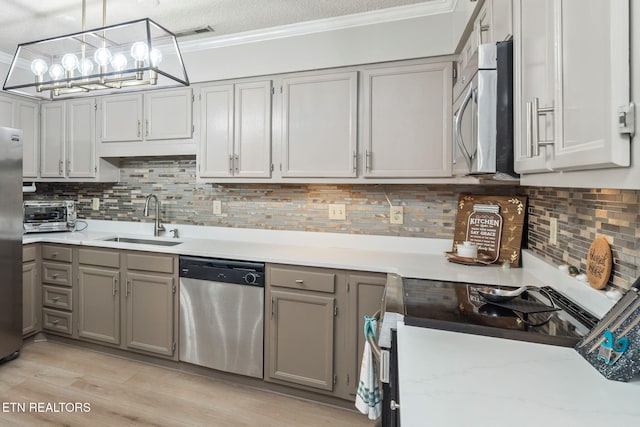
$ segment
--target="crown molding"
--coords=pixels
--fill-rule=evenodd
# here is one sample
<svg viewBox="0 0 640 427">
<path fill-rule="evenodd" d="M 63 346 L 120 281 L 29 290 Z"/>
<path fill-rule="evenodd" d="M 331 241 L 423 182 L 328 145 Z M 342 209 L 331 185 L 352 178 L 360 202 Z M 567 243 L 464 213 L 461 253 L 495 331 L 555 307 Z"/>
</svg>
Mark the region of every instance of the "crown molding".
<svg viewBox="0 0 640 427">
<path fill-rule="evenodd" d="M 189 52 L 242 44 L 290 37 L 357 27 L 441 14 L 453 12 L 459 0 L 431 0 L 431 1 L 355 14 L 298 23 L 262 29 L 183 42 L 179 42 L 181 52 Z"/>
</svg>

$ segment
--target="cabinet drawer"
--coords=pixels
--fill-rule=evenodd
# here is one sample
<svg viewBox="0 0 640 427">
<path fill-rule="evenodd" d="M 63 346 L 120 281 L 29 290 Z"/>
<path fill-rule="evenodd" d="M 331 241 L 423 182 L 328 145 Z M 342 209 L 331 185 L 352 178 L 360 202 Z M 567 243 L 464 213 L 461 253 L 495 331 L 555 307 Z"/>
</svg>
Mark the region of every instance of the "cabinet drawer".
<svg viewBox="0 0 640 427">
<path fill-rule="evenodd" d="M 42 258 L 45 259 L 57 261 L 68 262 L 72 262 L 72 248 L 67 247 L 63 247 L 55 245 L 42 245 Z"/>
<path fill-rule="evenodd" d="M 65 286 L 72 286 L 72 268 L 71 264 L 67 264 L 50 262 L 42 262 L 42 282 L 47 283 L 60 285 Z"/>
<path fill-rule="evenodd" d="M 116 268 L 120 268 L 120 262 L 119 253 L 114 251 L 87 249 L 79 249 L 78 254 L 78 259 L 80 264 L 84 264 L 108 267 Z"/>
<path fill-rule="evenodd" d="M 62 333 L 72 335 L 72 313 L 66 312 L 45 308 L 43 308 L 43 328 L 46 329 Z"/>
<path fill-rule="evenodd" d="M 25 262 L 34 261 L 36 258 L 36 248 L 33 244 L 28 246 L 23 246 L 23 254 L 22 261 Z"/>
<path fill-rule="evenodd" d="M 67 310 L 72 310 L 72 292 L 71 288 L 64 288 L 46 285 L 42 285 L 42 302 L 43 306 Z"/>
<path fill-rule="evenodd" d="M 317 291 L 322 292 L 333 293 L 335 288 L 336 274 L 328 270 L 312 268 L 298 267 L 271 267 L 269 283 L 272 286 L 292 288 L 296 289 Z"/>
<path fill-rule="evenodd" d="M 150 271 L 164 273 L 174 273 L 174 256 L 157 254 L 141 254 L 129 253 L 126 255 L 127 259 L 127 269 Z"/>
</svg>

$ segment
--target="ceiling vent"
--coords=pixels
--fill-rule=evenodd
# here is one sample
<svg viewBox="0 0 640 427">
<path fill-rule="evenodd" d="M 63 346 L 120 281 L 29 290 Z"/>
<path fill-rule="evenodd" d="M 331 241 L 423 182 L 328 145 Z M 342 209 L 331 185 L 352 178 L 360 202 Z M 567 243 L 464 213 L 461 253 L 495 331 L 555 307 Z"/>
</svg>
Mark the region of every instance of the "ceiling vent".
<svg viewBox="0 0 640 427">
<path fill-rule="evenodd" d="M 174 34 L 177 38 L 208 33 L 214 33 L 214 29 L 210 26 L 208 25 L 206 26 L 189 29 L 183 31 L 175 32 Z"/>
</svg>

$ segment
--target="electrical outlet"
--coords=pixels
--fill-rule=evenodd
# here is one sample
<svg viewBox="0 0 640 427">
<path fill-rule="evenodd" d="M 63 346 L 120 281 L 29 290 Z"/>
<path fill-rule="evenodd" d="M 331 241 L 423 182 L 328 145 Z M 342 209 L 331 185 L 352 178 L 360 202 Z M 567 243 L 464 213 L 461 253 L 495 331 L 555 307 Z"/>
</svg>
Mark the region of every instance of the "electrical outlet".
<svg viewBox="0 0 640 427">
<path fill-rule="evenodd" d="M 222 213 L 222 202 L 219 200 L 214 200 L 213 203 L 213 214 L 216 215 L 221 215 Z"/>
<path fill-rule="evenodd" d="M 553 245 L 557 245 L 558 224 L 558 222 L 557 218 L 550 218 L 550 229 L 549 244 Z"/>
<path fill-rule="evenodd" d="M 346 220 L 346 206 L 343 204 L 332 204 L 330 205 L 329 206 L 329 219 L 338 220 Z"/>
<path fill-rule="evenodd" d="M 403 224 L 403 207 L 401 206 L 391 206 L 390 209 L 390 223 L 393 224 Z"/>
<path fill-rule="evenodd" d="M 92 201 L 92 210 L 96 211 L 100 209 L 100 199 L 98 198 L 93 198 Z"/>
</svg>

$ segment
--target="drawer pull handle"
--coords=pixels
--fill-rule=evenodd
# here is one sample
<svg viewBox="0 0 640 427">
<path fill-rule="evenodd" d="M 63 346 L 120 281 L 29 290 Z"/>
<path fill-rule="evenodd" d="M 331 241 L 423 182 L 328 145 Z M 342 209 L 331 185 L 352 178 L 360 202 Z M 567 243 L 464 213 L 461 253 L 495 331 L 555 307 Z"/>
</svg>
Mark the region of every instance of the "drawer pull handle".
<svg viewBox="0 0 640 427">
<path fill-rule="evenodd" d="M 59 301 L 61 297 L 58 296 L 56 297 L 51 298 L 51 299 L 53 302 L 57 302 Z"/>
<path fill-rule="evenodd" d="M 53 320 L 50 322 L 54 325 L 57 325 L 60 321 L 59 319 L 55 320 Z"/>
<path fill-rule="evenodd" d="M 295 282 L 297 284 L 303 284 L 304 282 L 304 280 L 302 279 L 296 279 Z"/>
<path fill-rule="evenodd" d="M 59 253 L 55 252 L 51 254 L 52 259 L 53 258 L 56 258 L 58 254 Z"/>
<path fill-rule="evenodd" d="M 54 273 L 53 275 L 52 273 L 52 278 L 55 279 L 56 279 L 60 276 L 59 275 L 58 273 Z"/>
</svg>

